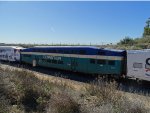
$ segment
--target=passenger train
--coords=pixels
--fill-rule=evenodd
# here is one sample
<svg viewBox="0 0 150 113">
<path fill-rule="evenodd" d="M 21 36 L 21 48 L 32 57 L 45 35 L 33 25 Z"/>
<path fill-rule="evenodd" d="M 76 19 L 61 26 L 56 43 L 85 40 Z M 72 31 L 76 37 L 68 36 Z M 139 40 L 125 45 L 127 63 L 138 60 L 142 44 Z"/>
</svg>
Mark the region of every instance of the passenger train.
<svg viewBox="0 0 150 113">
<path fill-rule="evenodd" d="M 90 74 L 107 76 L 111 76 L 119 78 L 122 77 L 130 78 L 134 78 L 142 80 L 150 81 L 150 50 L 130 50 L 128 51 L 124 50 L 120 50 L 103 48 L 88 46 L 38 46 L 30 48 L 26 48 L 7 46 L 0 46 L 0 60 L 4 60 L 12 62 L 18 61 L 21 63 L 25 63 L 30 64 L 34 66 L 39 66 L 59 69 Z M 20 54 L 16 58 L 16 52 Z M 5 51 L 9 48 L 10 49 L 11 47 L 11 51 Z"/>
</svg>

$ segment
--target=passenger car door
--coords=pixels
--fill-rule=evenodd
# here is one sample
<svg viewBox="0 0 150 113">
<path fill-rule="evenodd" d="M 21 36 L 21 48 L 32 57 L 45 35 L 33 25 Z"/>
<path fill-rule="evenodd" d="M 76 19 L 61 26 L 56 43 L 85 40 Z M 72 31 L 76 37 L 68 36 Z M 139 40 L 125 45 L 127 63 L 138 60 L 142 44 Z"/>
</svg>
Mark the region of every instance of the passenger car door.
<svg viewBox="0 0 150 113">
<path fill-rule="evenodd" d="M 97 67 L 97 72 L 100 74 L 106 74 L 106 70 L 107 72 L 106 67 L 107 67 L 106 60 L 104 59 L 97 59 L 97 63 L 96 61 L 97 65 L 96 63 Z"/>
<path fill-rule="evenodd" d="M 71 58 L 71 69 L 72 71 L 76 71 L 77 65 L 77 59 L 75 58 Z"/>
</svg>

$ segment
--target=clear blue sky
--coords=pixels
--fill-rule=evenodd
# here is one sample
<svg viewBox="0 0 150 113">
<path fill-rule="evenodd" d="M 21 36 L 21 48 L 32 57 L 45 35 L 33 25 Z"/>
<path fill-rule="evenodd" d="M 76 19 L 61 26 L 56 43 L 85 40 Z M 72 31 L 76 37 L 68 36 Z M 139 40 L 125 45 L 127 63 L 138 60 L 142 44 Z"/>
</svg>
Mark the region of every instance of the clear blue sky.
<svg viewBox="0 0 150 113">
<path fill-rule="evenodd" d="M 150 16 L 150 2 L 101 2 L 103 1 L 95 2 L 54 2 L 48 1 L 50 2 L 0 2 L 0 42 L 9 43 L 68 43 L 74 43 L 89 44 L 90 42 L 93 44 L 101 44 L 102 42 L 107 43 L 113 43 L 117 42 L 126 36 L 129 36 L 134 38 L 142 36 L 144 25 L 145 27 L 145 22 Z"/>
</svg>

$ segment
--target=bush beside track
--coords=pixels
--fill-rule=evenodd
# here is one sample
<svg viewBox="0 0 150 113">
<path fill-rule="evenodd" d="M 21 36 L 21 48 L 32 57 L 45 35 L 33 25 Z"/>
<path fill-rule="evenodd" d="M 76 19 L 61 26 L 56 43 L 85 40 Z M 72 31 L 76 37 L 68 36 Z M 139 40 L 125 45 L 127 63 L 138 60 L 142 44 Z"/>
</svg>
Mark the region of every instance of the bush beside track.
<svg viewBox="0 0 150 113">
<path fill-rule="evenodd" d="M 78 83 L 71 84 L 66 80 L 57 77 L 54 79 L 49 79 L 49 77 L 44 78 L 39 75 L 38 76 L 32 72 L 29 72 L 23 69 L 19 70 L 10 68 L 0 68 L 0 79 L 1 83 L 0 88 L 0 113 L 24 113 L 28 112 L 33 113 L 70 113 L 136 113 L 148 113 L 150 110 L 149 106 L 150 104 L 150 100 L 149 96 L 140 96 L 136 94 L 131 94 L 123 92 L 117 90 L 117 86 L 115 82 L 104 82 L 103 80 L 99 80 L 90 84 L 85 84 L 75 85 Z M 73 87 L 74 85 L 80 87 L 80 88 Z"/>
</svg>

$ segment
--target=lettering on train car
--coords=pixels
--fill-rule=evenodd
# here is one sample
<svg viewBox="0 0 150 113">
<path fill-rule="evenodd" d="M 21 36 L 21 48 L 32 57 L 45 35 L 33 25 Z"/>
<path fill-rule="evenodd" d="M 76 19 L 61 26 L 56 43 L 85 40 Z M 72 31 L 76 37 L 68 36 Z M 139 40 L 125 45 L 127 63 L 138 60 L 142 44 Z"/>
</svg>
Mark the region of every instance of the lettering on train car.
<svg viewBox="0 0 150 113">
<path fill-rule="evenodd" d="M 149 74 L 150 70 L 150 58 L 147 58 L 146 60 L 145 69 L 146 73 L 145 74 L 146 76 L 150 76 L 150 72 Z"/>
<path fill-rule="evenodd" d="M 47 59 L 56 60 L 61 60 L 61 57 L 53 56 L 43 56 L 43 59 Z"/>
</svg>

